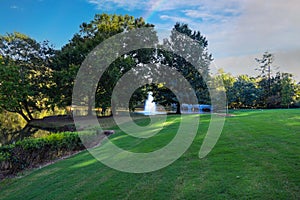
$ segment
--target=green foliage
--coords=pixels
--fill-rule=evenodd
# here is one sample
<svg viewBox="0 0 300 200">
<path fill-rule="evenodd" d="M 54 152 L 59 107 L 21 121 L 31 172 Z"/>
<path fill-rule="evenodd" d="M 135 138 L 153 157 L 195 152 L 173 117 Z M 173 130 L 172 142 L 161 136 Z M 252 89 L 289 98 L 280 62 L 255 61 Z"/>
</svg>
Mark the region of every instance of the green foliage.
<svg viewBox="0 0 300 200">
<path fill-rule="evenodd" d="M 86 57 L 94 48 L 106 39 L 112 36 L 134 28 L 147 27 L 153 27 L 153 25 L 146 23 L 143 18 L 134 18 L 133 16 L 125 15 L 120 15 L 96 14 L 93 20 L 88 23 L 82 23 L 80 26 L 80 31 L 74 35 L 70 42 L 63 47 L 56 55 L 52 69 L 54 70 L 53 81 L 53 92 L 51 95 L 51 101 L 61 107 L 71 105 L 73 88 L 75 77 L 79 68 Z M 122 56 L 114 62 L 102 77 L 97 87 L 96 99 L 97 105 L 95 105 L 104 109 L 110 106 L 111 102 L 110 96 L 112 92 L 112 88 L 115 86 L 116 80 L 122 76 L 126 71 L 136 65 L 132 58 L 126 58 Z M 139 63 L 145 57 L 146 53 L 142 54 L 143 50 L 136 57 Z M 91 111 L 91 106 L 89 102 L 89 111 Z M 93 100 L 89 96 L 88 101 Z"/>
<path fill-rule="evenodd" d="M 227 99 L 229 108 L 279 108 L 300 107 L 297 103 L 299 100 L 299 84 L 296 84 L 293 75 L 288 73 L 277 73 L 274 77 L 272 76 L 270 80 L 271 85 L 270 92 L 268 88 L 269 82 L 268 78 L 256 77 L 250 77 L 246 75 L 241 75 L 237 77 L 234 77 L 230 74 L 226 74 L 222 69 L 214 79 L 223 81 L 224 88 L 220 88 L 220 86 L 216 86 L 219 90 L 221 89 L 226 91 Z"/>
<path fill-rule="evenodd" d="M 33 39 L 21 33 L 15 33 L 0 37 L 0 73 L 0 107 L 8 111 L 18 113 L 27 121 L 33 120 L 33 113 L 46 109 L 54 109 L 55 107 L 64 108 L 71 105 L 74 82 L 77 72 L 87 55 L 98 45 L 106 39 L 116 34 L 136 28 L 145 27 L 154 27 L 154 25 L 146 23 L 143 18 L 137 18 L 127 15 L 119 15 L 97 14 L 90 22 L 81 24 L 79 33 L 74 34 L 73 38 L 59 51 L 55 51 L 47 42 L 39 43 Z M 176 36 L 175 30 L 197 41 L 202 54 L 197 56 L 193 51 L 188 52 L 198 65 L 194 67 L 186 61 L 173 53 L 161 52 L 155 49 L 140 49 L 130 52 L 126 55 L 122 55 L 110 65 L 99 82 L 96 92 L 96 106 L 105 110 L 109 107 L 113 107 L 111 104 L 111 98 L 114 104 L 119 100 L 114 97 L 111 97 L 113 89 L 122 75 L 139 64 L 157 63 L 162 61 L 163 63 L 176 68 L 192 85 L 201 103 L 205 103 L 209 102 L 208 91 L 203 79 L 208 77 L 208 67 L 213 57 L 207 51 L 207 47 L 208 43 L 205 37 L 201 35 L 199 31 L 192 31 L 187 24 L 181 24 L 177 23 L 174 28 L 169 40 L 165 40 L 165 44 L 171 48 L 175 46 L 180 46 L 187 51 L 191 49 L 181 38 Z M 178 103 L 173 93 L 160 87 L 162 91 L 157 92 L 165 95 L 165 99 L 160 99 L 159 95 L 156 95 L 156 101 L 161 104 L 173 102 Z M 145 88 L 142 90 L 137 90 L 134 95 L 130 104 L 130 108 L 133 109 L 135 105 L 141 103 L 145 94 Z M 151 34 L 146 36 L 147 40 L 142 43 L 153 43 L 158 44 L 158 38 L 154 29 Z M 91 102 L 94 98 L 94 94 L 87 96 L 88 114 L 91 114 L 92 108 Z M 124 43 L 136 44 L 140 36 L 125 39 Z"/>
<path fill-rule="evenodd" d="M 32 113 L 41 111 L 41 110 L 49 108 L 47 101 L 47 96 L 46 91 L 50 89 L 49 81 L 49 77 L 51 77 L 51 71 L 48 67 L 54 54 L 53 48 L 49 45 L 47 41 L 40 43 L 29 37 L 23 34 L 17 32 L 12 34 L 8 34 L 5 36 L 0 36 L 0 54 L 1 58 L 0 67 L 0 106 L 1 108 L 10 112 L 15 112 L 19 114 L 27 121 L 32 120 L 33 118 Z"/>
<path fill-rule="evenodd" d="M 273 54 L 268 52 L 264 52 L 264 53 L 261 59 L 257 58 L 255 59 L 259 66 L 255 69 L 260 72 L 260 76 L 264 78 L 270 78 L 272 73 L 272 64 L 274 60 L 274 56 Z"/>
<path fill-rule="evenodd" d="M 241 75 L 237 79 L 234 83 L 230 92 L 231 97 L 230 98 L 230 103 L 239 108 L 240 107 L 244 107 L 244 108 L 248 107 L 252 108 L 255 107 L 257 99 L 259 98 L 259 94 L 260 90 L 257 87 L 255 80 L 251 79 L 250 77 Z"/>
<path fill-rule="evenodd" d="M 273 76 L 275 68 L 273 65 L 274 59 L 274 54 L 267 52 L 265 52 L 262 56 L 261 60 L 257 58 L 255 59 L 259 66 L 255 69 L 260 72 L 259 76 L 257 77 L 260 79 L 258 82 L 261 89 L 261 94 L 259 102 L 262 107 L 273 108 L 284 106 L 281 103 L 281 96 L 280 92 L 281 84 L 281 73 L 277 72 L 275 76 Z"/>
<path fill-rule="evenodd" d="M 293 98 L 295 95 L 295 84 L 292 78 L 292 74 L 284 73 L 282 74 L 281 89 L 281 98 L 282 105 L 288 108 L 293 102 Z"/>
<path fill-rule="evenodd" d="M 87 55 L 98 45 L 106 39 L 116 34 L 140 27 L 154 27 L 154 25 L 146 23 L 143 18 L 137 18 L 127 15 L 119 15 L 97 14 L 90 22 L 80 24 L 80 30 L 62 49 L 57 51 L 46 41 L 41 43 L 23 34 L 17 32 L 0 37 L 0 109 L 20 114 L 27 121 L 33 120 L 35 113 L 56 108 L 65 108 L 71 105 L 74 82 L 77 72 Z M 200 32 L 191 30 L 187 24 L 176 23 L 169 38 L 164 39 L 163 45 L 170 49 L 179 47 L 189 55 L 198 66 L 193 66 L 183 58 L 172 52 L 163 51 L 159 49 L 140 49 L 121 56 L 112 63 L 104 73 L 96 87 L 96 94 L 81 94 L 87 98 L 88 114 L 91 114 L 92 108 L 91 102 L 95 97 L 96 107 L 101 107 L 104 112 L 110 107 L 115 110 L 114 106 L 118 101 L 118 97 L 112 97 L 112 91 L 119 79 L 130 70 L 135 70 L 137 77 L 144 77 L 135 67 L 142 64 L 159 63 L 170 66 L 182 74 L 185 79 L 192 85 L 200 103 L 211 103 L 206 82 L 214 82 L 209 73 L 209 65 L 212 60 L 212 56 L 208 51 L 208 41 Z M 274 108 L 300 106 L 300 85 L 296 84 L 291 74 L 279 73 L 273 76 L 275 67 L 273 65 L 274 57 L 273 53 L 265 52 L 262 57 L 255 59 L 258 65 L 257 70 L 261 73 L 257 78 L 249 77 L 250 80 L 239 77 L 234 77 L 229 74 L 220 73 L 216 80 L 223 80 L 229 107 L 234 108 L 258 107 L 263 108 Z M 156 83 L 137 89 L 130 101 L 130 110 L 136 106 L 142 104 L 149 90 L 153 90 L 156 103 L 163 105 L 177 104 L 177 112 L 180 113 L 180 105 L 175 95 L 161 83 Z M 196 41 L 201 53 L 196 56 L 192 49 L 176 32 L 181 33 Z M 152 33 L 145 38 L 159 47 L 157 35 L 154 29 Z M 124 39 L 124 43 L 136 44 L 137 37 Z M 127 84 L 124 89 L 131 87 Z"/>
<path fill-rule="evenodd" d="M 178 50 L 179 47 L 181 51 L 183 51 L 192 59 L 196 66 L 194 66 L 186 60 L 180 56 L 173 52 L 158 50 L 158 53 L 161 58 L 161 63 L 169 66 L 175 69 L 182 74 L 185 79 L 190 83 L 194 90 L 197 96 L 200 103 L 209 103 L 210 101 L 207 86 L 205 82 L 209 77 L 209 66 L 211 61 L 213 60 L 211 54 L 209 54 L 207 49 L 208 43 L 207 39 L 198 31 L 193 31 L 189 28 L 187 24 L 176 23 L 171 33 L 170 38 L 165 38 L 163 44 L 166 48 L 171 49 Z M 178 101 L 174 94 L 169 90 L 161 86 L 161 90 L 154 92 L 155 101 L 164 105 L 172 103 L 177 103 L 177 113 L 180 113 L 180 106 Z M 177 33 L 183 34 L 192 39 L 197 43 L 197 47 L 191 47 L 189 43 L 181 36 Z M 176 86 L 180 85 L 180 80 L 176 80 L 179 81 Z M 200 50 L 195 53 L 195 49 Z M 184 93 L 184 90 L 180 92 Z"/>
<path fill-rule="evenodd" d="M 0 165 L 1 171 L 5 172 L 8 174 L 14 174 L 18 172 L 27 168 L 36 166 L 44 162 L 49 161 L 55 159 L 72 152 L 84 149 L 84 147 L 77 133 L 71 132 L 66 132 L 64 133 L 57 133 L 47 136 L 39 138 L 30 138 L 19 141 L 13 144 L 7 145 L 0 147 Z"/>
</svg>

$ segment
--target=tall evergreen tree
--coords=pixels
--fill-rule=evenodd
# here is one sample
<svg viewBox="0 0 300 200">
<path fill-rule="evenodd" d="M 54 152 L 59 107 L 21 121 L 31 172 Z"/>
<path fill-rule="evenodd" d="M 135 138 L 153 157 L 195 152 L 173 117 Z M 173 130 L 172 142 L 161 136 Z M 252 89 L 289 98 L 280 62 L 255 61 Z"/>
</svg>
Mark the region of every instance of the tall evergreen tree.
<svg viewBox="0 0 300 200">
<path fill-rule="evenodd" d="M 272 65 L 274 61 L 274 56 L 273 54 L 268 52 L 264 52 L 264 53 L 262 56 L 262 58 L 255 58 L 256 62 L 258 63 L 258 67 L 255 69 L 260 72 L 259 78 L 260 77 L 261 79 L 260 83 L 259 83 L 261 88 L 263 89 L 263 93 L 262 100 L 263 104 L 267 106 L 268 108 L 270 107 L 270 103 L 267 103 L 271 100 L 269 99 L 274 99 L 272 93 L 271 89 L 272 81 L 272 75 L 274 68 Z"/>
</svg>

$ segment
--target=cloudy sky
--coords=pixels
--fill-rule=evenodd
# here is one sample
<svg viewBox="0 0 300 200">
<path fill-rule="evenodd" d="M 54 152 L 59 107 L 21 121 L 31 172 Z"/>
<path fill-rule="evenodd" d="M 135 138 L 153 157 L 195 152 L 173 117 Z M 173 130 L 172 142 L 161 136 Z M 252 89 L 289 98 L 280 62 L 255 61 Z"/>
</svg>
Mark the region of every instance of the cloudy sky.
<svg viewBox="0 0 300 200">
<path fill-rule="evenodd" d="M 0 13 L 0 34 L 4 34 L 16 31 L 24 33 L 40 41 L 47 39 L 51 42 L 58 48 L 65 44 L 71 38 L 73 34 L 79 31 L 79 25 L 83 22 L 89 22 L 96 13 L 105 13 L 128 14 L 137 17 L 143 16 L 147 22 L 155 24 L 157 28 L 170 30 L 176 22 L 188 23 L 192 29 L 201 31 L 207 38 L 209 42 L 209 50 L 215 58 L 214 65 L 220 68 L 224 68 L 226 72 L 234 74 L 255 74 L 255 70 L 256 64 L 253 58 L 260 57 L 266 50 L 275 54 L 275 64 L 281 71 L 293 73 L 300 81 L 300 42 L 299 38 L 300 34 L 300 1 L 296 0 L 271 0 L 267 1 L 251 0 L 133 0 L 122 1 L 120 0 L 74 0 L 70 1 L 64 0 L 28 0 L 24 1 L 12 0 L 9 1 L 1 0 Z"/>
</svg>

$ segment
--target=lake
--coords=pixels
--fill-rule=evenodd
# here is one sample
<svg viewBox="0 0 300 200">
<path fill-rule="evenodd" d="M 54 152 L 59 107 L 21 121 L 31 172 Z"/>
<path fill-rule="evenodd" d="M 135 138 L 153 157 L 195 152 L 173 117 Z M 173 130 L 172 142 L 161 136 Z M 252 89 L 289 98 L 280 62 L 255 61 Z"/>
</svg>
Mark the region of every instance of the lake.
<svg viewBox="0 0 300 200">
<path fill-rule="evenodd" d="M 50 131 L 42 130 L 38 128 L 29 126 L 25 120 L 17 114 L 11 113 L 5 111 L 1 111 L 3 112 L 0 112 L 0 146 L 7 144 L 13 143 L 19 140 L 30 137 L 40 137 L 44 135 L 47 135 L 51 133 Z"/>
</svg>

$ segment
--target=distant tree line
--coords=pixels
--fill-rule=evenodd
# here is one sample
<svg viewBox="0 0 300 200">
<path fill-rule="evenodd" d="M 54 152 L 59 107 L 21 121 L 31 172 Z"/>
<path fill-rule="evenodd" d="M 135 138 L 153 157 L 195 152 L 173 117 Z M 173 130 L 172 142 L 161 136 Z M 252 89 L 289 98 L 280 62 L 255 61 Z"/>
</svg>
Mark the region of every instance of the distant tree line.
<svg viewBox="0 0 300 200">
<path fill-rule="evenodd" d="M 281 108 L 300 107 L 300 83 L 296 82 L 293 75 L 289 73 L 279 72 L 281 71 L 274 72 L 275 70 L 273 66 L 274 55 L 268 52 L 264 52 L 261 59 L 256 59 L 258 66 L 256 69 L 260 72 L 259 76 L 255 77 L 247 75 L 240 75 L 236 77 L 232 76 L 230 73 L 226 73 L 221 69 L 218 74 L 215 78 L 223 81 L 224 85 L 224 89 L 226 92 L 227 100 L 227 104 L 229 108 Z"/>
<path fill-rule="evenodd" d="M 59 50 L 55 49 L 48 41 L 38 42 L 28 36 L 17 32 L 8 34 L 0 37 L 0 109 L 20 114 L 27 121 L 34 119 L 34 114 L 43 110 L 53 110 L 57 108 L 66 108 L 72 106 L 72 93 L 76 75 L 81 65 L 87 56 L 95 47 L 108 38 L 119 33 L 123 33 L 136 28 L 147 27 L 153 30 L 148 41 L 158 48 L 136 50 L 120 56 L 109 67 L 104 73 L 97 86 L 96 94 L 88 97 L 88 101 L 96 100 L 95 108 L 101 108 L 102 114 L 109 108 L 114 111 L 114 101 L 119 101 L 112 97 L 112 92 L 118 81 L 125 73 L 137 66 L 142 66 L 146 64 L 164 64 L 181 73 L 194 89 L 200 103 L 210 104 L 208 88 L 204 80 L 210 78 L 209 67 L 212 57 L 208 50 L 208 41 L 200 32 L 191 30 L 187 24 L 176 23 L 169 38 L 165 38 L 162 44 L 158 44 L 158 37 L 154 29 L 154 25 L 145 22 L 143 18 L 137 18 L 127 15 L 119 15 L 97 14 L 91 22 L 81 24 L 79 32 L 74 34 L 71 40 Z M 257 60 L 262 75 L 256 78 L 247 76 L 234 77 L 229 74 L 221 73 L 215 78 L 223 80 L 228 100 L 229 108 L 258 108 L 289 107 L 298 105 L 299 85 L 294 82 L 292 74 L 278 73 L 274 76 L 271 75 L 272 54 L 264 54 L 263 58 Z M 165 82 L 156 82 L 137 89 L 130 100 L 130 109 L 134 110 L 135 106 L 143 104 L 147 96 L 147 91 L 152 91 L 156 102 L 162 105 L 177 104 L 177 113 L 180 113 L 180 105 L 177 98 L 172 91 L 165 87 Z M 198 64 L 197 68 L 173 52 L 161 50 L 158 45 L 163 45 L 170 49 L 180 46 L 182 50 L 188 52 Z M 176 32 L 182 33 L 196 41 L 201 53 L 195 56 L 183 39 Z M 95 105 L 88 104 L 88 115 L 92 114 Z"/>
</svg>

